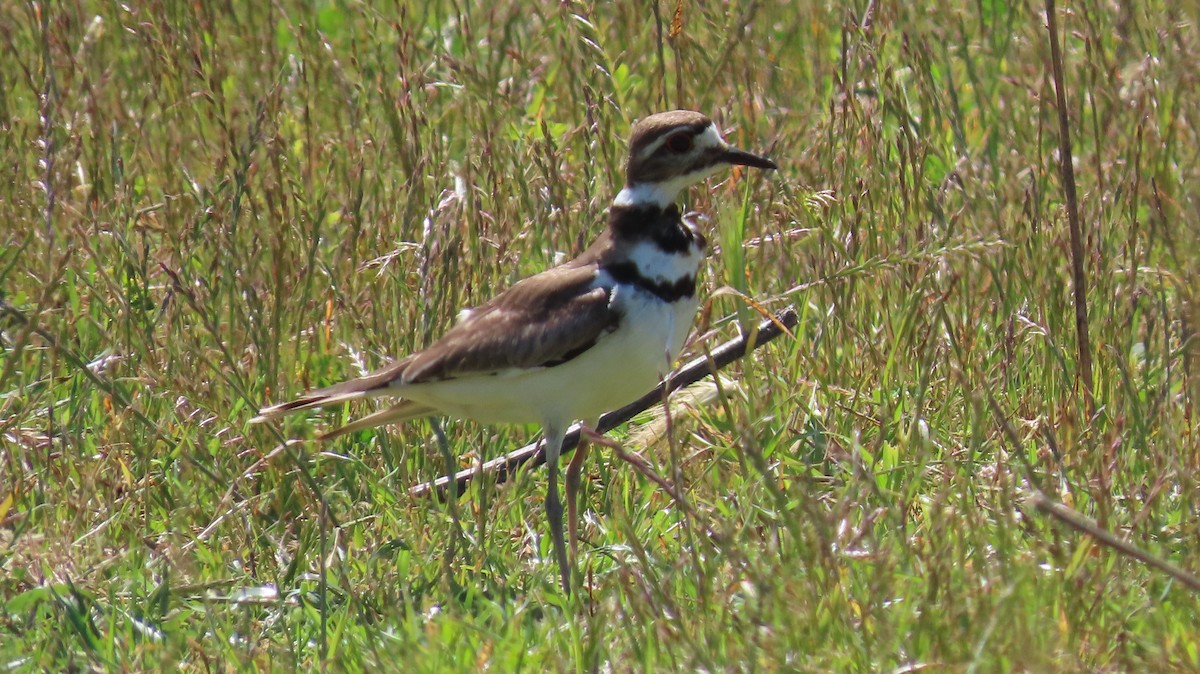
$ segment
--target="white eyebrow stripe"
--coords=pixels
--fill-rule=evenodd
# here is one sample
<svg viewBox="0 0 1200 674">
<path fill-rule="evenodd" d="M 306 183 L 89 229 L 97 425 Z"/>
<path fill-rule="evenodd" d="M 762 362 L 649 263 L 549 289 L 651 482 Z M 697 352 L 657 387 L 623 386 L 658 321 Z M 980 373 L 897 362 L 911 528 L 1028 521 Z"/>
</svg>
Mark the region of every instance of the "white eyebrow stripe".
<svg viewBox="0 0 1200 674">
<path fill-rule="evenodd" d="M 701 134 L 698 134 L 694 139 L 697 145 L 703 147 L 716 147 L 723 146 L 724 142 L 714 123 L 710 123 Z M 666 141 L 670 137 L 682 129 L 687 129 L 689 125 L 683 125 L 673 128 L 669 131 L 662 134 L 645 148 L 640 152 L 640 158 L 645 159 L 649 157 L 659 150 Z"/>
<path fill-rule="evenodd" d="M 672 130 L 671 132 L 665 133 L 655 140 L 649 145 L 643 149 L 640 155 L 640 159 L 646 159 L 655 153 L 663 144 L 670 135 L 676 131 Z"/>
</svg>

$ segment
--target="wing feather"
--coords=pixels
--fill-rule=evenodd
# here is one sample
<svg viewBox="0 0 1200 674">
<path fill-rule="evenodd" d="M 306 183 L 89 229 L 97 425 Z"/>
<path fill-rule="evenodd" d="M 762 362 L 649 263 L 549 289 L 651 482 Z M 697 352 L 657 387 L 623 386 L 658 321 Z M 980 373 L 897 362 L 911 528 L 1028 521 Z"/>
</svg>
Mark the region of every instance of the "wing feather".
<svg viewBox="0 0 1200 674">
<path fill-rule="evenodd" d="M 620 317 L 610 307 L 612 289 L 594 285 L 597 269 L 591 265 L 579 267 L 559 267 L 525 279 L 484 305 L 474 308 L 463 320 L 427 349 L 409 357 L 402 371 L 402 383 L 412 384 L 471 375 L 492 373 L 512 368 L 528 368 L 552 366 L 571 359 L 596 342 L 598 338 L 616 327 Z"/>
<path fill-rule="evenodd" d="M 394 394 L 395 387 L 475 375 L 485 375 L 513 368 L 549 367 L 566 362 L 584 352 L 603 335 L 617 327 L 621 316 L 610 307 L 612 289 L 595 285 L 597 266 L 593 262 L 563 265 L 522 280 L 487 303 L 461 313 L 459 322 L 430 347 L 364 376 L 310 392 L 294 400 L 263 408 L 251 422 L 257 423 L 296 412 L 356 400 Z M 375 413 L 384 418 L 389 409 Z"/>
</svg>

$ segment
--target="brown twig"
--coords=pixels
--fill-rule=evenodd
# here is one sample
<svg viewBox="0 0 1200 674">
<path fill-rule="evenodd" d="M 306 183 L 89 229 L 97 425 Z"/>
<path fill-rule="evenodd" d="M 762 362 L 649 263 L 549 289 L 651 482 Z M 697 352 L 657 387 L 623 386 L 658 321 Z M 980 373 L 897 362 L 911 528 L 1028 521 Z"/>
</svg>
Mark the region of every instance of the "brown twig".
<svg viewBox="0 0 1200 674">
<path fill-rule="evenodd" d="M 1193 591 L 1200 592 L 1200 578 L 1117 537 L 1115 534 L 1067 506 L 1048 497 L 1038 485 L 1037 476 L 1024 451 L 1020 450 L 1022 443 L 1001 407 L 991 392 L 987 391 L 988 403 L 1001 429 L 1021 463 L 1029 492 L 1026 503 L 1039 511 L 1048 515 L 1071 528 L 1092 537 L 1101 543 L 1124 555 L 1165 573 Z"/>
<path fill-rule="evenodd" d="M 1134 559 L 1147 566 L 1161 571 L 1195 592 L 1200 592 L 1200 578 L 1161 558 L 1157 557 L 1118 537 L 1086 517 L 1065 505 L 1051 499 L 1039 490 L 1034 490 L 1028 499 L 1028 503 L 1038 510 L 1065 524 L 1076 531 L 1086 534 L 1103 544 L 1126 556 Z"/>
<path fill-rule="evenodd" d="M 1072 148 L 1061 52 L 1059 44 L 1054 0 L 1046 0 L 1046 18 L 1050 44 L 1052 73 L 1055 87 L 1059 125 L 1059 166 L 1066 204 L 1070 235 L 1072 276 L 1077 336 L 1078 372 L 1083 384 L 1086 409 L 1090 418 L 1095 411 L 1093 374 L 1086 295 L 1087 289 L 1084 265 L 1085 261 L 1072 158 Z"/>
<path fill-rule="evenodd" d="M 675 372 L 665 382 L 632 403 L 602 416 L 595 430 L 599 433 L 604 433 L 627 421 L 637 414 L 664 399 L 664 385 L 667 394 L 688 386 L 741 358 L 751 351 L 769 342 L 794 327 L 799 320 L 794 308 L 788 307 L 761 323 L 756 331 L 721 344 L 707 356 L 698 357 Z M 480 474 L 495 473 L 497 482 L 502 482 L 516 469 L 527 463 L 537 467 L 544 461 L 539 442 L 535 442 L 496 459 L 460 471 L 451 479 L 447 476 L 411 487 L 410 494 L 414 496 L 445 495 L 452 480 L 457 494 L 461 492 L 469 482 Z M 562 454 L 572 452 L 579 442 L 581 426 L 575 423 L 569 430 L 563 442 Z"/>
<path fill-rule="evenodd" d="M 609 448 L 621 460 L 630 465 L 643 476 L 656 484 L 674 500 L 676 504 L 690 514 L 694 513 L 681 491 L 673 484 L 659 474 L 645 457 L 634 451 L 624 449 L 620 444 L 608 437 L 585 428 L 581 430 L 587 442 Z"/>
</svg>

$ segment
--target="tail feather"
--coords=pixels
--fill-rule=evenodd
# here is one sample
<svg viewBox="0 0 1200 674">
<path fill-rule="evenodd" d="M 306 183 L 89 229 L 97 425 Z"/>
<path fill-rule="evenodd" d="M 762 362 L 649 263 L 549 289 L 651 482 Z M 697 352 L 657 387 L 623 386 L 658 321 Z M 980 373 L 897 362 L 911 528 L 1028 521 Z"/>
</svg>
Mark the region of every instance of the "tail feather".
<svg viewBox="0 0 1200 674">
<path fill-rule="evenodd" d="M 293 400 L 261 408 L 258 415 L 250 420 L 253 425 L 301 411 L 340 404 L 345 402 L 388 395 L 397 395 L 397 391 L 390 386 L 391 380 L 375 375 L 368 376 L 344 382 L 324 388 L 311 391 Z"/>
<path fill-rule="evenodd" d="M 432 408 L 409 400 L 405 400 L 396 404 L 380 410 L 328 432 L 318 437 L 319 441 L 327 441 L 351 433 L 384 425 L 396 423 L 431 415 L 437 412 Z"/>
<path fill-rule="evenodd" d="M 355 391 L 330 395 L 323 395 L 318 391 L 303 396 L 294 400 L 266 407 L 259 410 L 259 414 L 250 420 L 251 425 L 261 423 L 297 412 L 334 405 L 350 401 L 382 395 L 382 392 L 366 391 Z"/>
<path fill-rule="evenodd" d="M 257 416 L 251 419 L 249 423 L 259 423 L 300 411 L 339 404 L 349 401 L 388 395 L 402 395 L 395 385 L 402 381 L 404 373 L 411 360 L 410 356 L 364 376 L 310 392 L 294 400 L 262 408 Z"/>
</svg>

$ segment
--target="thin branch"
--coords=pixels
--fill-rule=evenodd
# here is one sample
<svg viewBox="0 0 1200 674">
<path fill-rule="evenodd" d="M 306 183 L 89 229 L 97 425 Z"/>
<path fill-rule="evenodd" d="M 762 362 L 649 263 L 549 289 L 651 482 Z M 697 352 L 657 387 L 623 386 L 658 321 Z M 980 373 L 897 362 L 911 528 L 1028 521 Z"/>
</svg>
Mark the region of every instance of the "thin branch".
<svg viewBox="0 0 1200 674">
<path fill-rule="evenodd" d="M 1059 44 L 1054 0 L 1046 0 L 1046 16 L 1051 54 L 1051 63 L 1058 110 L 1060 151 L 1059 161 L 1061 178 L 1065 197 L 1070 235 L 1072 275 L 1077 336 L 1078 372 L 1083 384 L 1087 414 L 1091 417 L 1095 411 L 1092 359 L 1086 298 L 1087 289 L 1084 265 L 1085 261 L 1072 156 L 1072 148 L 1061 52 Z"/>
<path fill-rule="evenodd" d="M 1119 553 L 1136 560 L 1147 566 L 1163 572 L 1195 592 L 1200 592 L 1200 578 L 1161 558 L 1157 557 L 1118 537 L 1086 517 L 1065 505 L 1051 499 L 1039 490 L 1034 489 L 1027 502 L 1039 511 L 1047 514 L 1077 531 L 1088 535 Z"/>
<path fill-rule="evenodd" d="M 657 473 L 649 461 L 635 451 L 624 449 L 620 444 L 608 437 L 585 428 L 582 431 L 587 442 L 606 447 L 612 450 L 619 459 L 630 465 L 642 475 L 656 484 L 674 500 L 678 506 L 690 515 L 696 514 L 684 497 L 683 493 L 673 484 Z"/>
<path fill-rule="evenodd" d="M 1194 592 L 1200 592 L 1200 578 L 1122 539 L 1071 508 L 1048 497 L 1039 486 L 1033 466 L 1029 462 L 1028 453 L 1022 450 L 1022 443 L 994 396 L 988 391 L 988 403 L 1004 435 L 1010 443 L 1012 454 L 1020 458 L 1029 493 L 1026 503 L 1073 529 L 1090 536 L 1105 545 L 1152 568 L 1162 571 Z"/>
<path fill-rule="evenodd" d="M 761 323 L 755 331 L 738 337 L 720 345 L 707 356 L 698 357 L 672 374 L 665 384 L 667 394 L 688 386 L 712 374 L 793 328 L 798 323 L 798 314 L 789 306 Z M 468 483 L 481 474 L 495 473 L 497 482 L 503 482 L 514 471 L 526 463 L 536 466 L 544 462 L 539 442 L 535 442 L 488 462 L 459 471 L 453 478 L 456 494 L 461 493 Z M 664 383 L 627 406 L 601 416 L 595 430 L 599 433 L 607 432 L 664 399 Z M 418 484 L 409 490 L 412 496 L 445 495 L 451 482 L 447 475 L 430 482 Z M 575 423 L 569 430 L 563 442 L 562 453 L 572 452 L 579 442 L 581 426 Z"/>
</svg>

